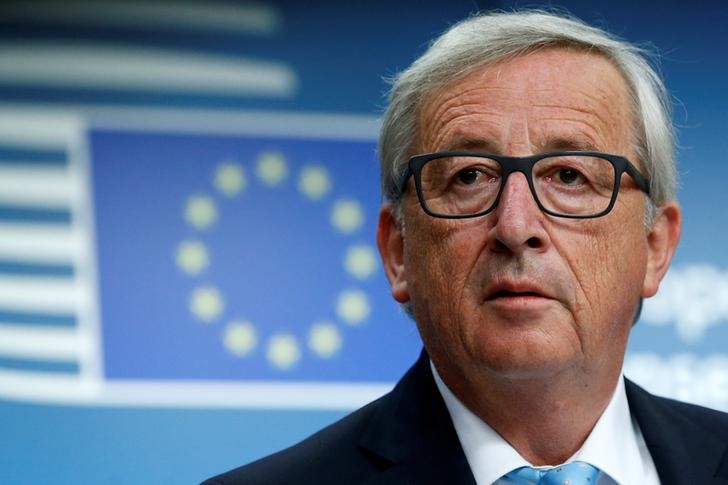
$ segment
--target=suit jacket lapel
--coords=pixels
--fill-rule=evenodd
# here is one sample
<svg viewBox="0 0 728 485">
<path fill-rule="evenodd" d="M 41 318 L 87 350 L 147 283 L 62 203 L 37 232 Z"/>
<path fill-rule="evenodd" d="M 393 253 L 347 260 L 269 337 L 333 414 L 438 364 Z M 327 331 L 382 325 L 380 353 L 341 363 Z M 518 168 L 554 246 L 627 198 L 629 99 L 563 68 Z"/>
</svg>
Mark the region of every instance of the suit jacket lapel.
<svg viewBox="0 0 728 485">
<path fill-rule="evenodd" d="M 719 438 L 712 430 L 702 426 L 684 412 L 687 408 L 684 404 L 653 396 L 627 379 L 626 390 L 631 413 L 636 418 L 663 485 L 710 484 L 728 484 L 728 462 L 725 458 L 726 450 L 725 437 Z"/>
<path fill-rule="evenodd" d="M 476 484 L 451 421 L 448 411 L 434 382 L 429 365 L 429 356 L 423 351 L 418 361 L 401 380 L 368 424 L 367 429 L 359 443 L 366 452 L 374 454 L 382 465 L 382 472 L 372 477 L 371 483 L 414 484 L 425 483 Z"/>
</svg>

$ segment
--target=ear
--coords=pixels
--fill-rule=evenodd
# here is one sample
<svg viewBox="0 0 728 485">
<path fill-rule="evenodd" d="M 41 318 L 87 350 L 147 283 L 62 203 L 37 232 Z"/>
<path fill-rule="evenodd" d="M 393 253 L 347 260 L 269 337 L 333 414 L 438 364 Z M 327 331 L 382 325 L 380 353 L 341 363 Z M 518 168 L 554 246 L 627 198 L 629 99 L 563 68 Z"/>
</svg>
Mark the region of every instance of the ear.
<svg viewBox="0 0 728 485">
<path fill-rule="evenodd" d="M 666 202 L 660 207 L 648 235 L 648 255 L 646 273 L 642 293 L 642 297 L 651 297 L 657 292 L 660 282 L 667 271 L 678 243 L 681 230 L 681 212 L 677 202 Z"/>
<path fill-rule="evenodd" d="M 404 244 L 402 227 L 396 218 L 394 212 L 396 209 L 392 204 L 388 203 L 381 208 L 379 216 L 377 234 L 377 242 L 386 275 L 390 283 L 393 298 L 400 303 L 404 303 L 409 301 L 409 296 L 405 271 L 404 260 Z"/>
</svg>

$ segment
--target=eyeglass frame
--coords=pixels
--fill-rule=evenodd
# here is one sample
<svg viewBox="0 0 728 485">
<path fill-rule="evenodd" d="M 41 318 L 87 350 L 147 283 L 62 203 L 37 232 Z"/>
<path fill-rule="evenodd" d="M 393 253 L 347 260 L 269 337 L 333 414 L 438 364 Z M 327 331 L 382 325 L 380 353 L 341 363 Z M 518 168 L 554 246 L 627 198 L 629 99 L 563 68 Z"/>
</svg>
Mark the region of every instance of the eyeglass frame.
<svg viewBox="0 0 728 485">
<path fill-rule="evenodd" d="M 649 180 L 625 157 L 617 155 L 595 151 L 555 151 L 522 157 L 503 156 L 485 152 L 461 151 L 456 150 L 417 155 L 410 158 L 400 184 L 400 197 L 404 194 L 410 177 L 414 178 L 416 192 L 421 206 L 425 213 L 433 217 L 449 219 L 460 219 L 480 217 L 489 213 L 497 207 L 510 174 L 517 172 L 524 174 L 534 200 L 541 211 L 551 216 L 574 219 L 588 219 L 601 217 L 609 213 L 614 207 L 621 185 L 621 175 L 626 172 L 634 181 L 639 189 L 649 196 L 650 192 Z M 614 168 L 615 178 L 613 190 L 610 202 L 607 208 L 598 213 L 586 215 L 557 213 L 545 208 L 537 196 L 533 181 L 533 168 L 537 162 L 543 159 L 558 156 L 588 156 L 601 158 L 610 162 Z M 424 166 L 431 160 L 457 156 L 465 156 L 491 159 L 499 163 L 502 171 L 499 190 L 492 204 L 486 210 L 472 214 L 440 214 L 432 212 L 427 206 L 421 186 L 421 173 Z"/>
</svg>

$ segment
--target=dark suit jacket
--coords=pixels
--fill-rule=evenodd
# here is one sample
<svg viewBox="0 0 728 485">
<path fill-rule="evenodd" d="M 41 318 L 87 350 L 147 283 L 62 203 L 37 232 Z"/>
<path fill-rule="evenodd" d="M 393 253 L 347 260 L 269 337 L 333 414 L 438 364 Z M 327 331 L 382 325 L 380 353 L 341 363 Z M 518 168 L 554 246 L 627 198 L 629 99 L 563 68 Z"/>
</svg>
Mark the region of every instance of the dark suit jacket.
<svg viewBox="0 0 728 485">
<path fill-rule="evenodd" d="M 381 484 L 476 484 L 444 403 L 432 377 L 427 354 L 423 351 L 419 359 L 390 393 L 347 416 L 296 445 L 255 462 L 210 479 L 204 484 L 314 484 L 318 485 Z M 627 379 L 626 390 L 630 408 L 639 425 L 663 485 L 728 485 L 728 414 L 651 395 Z"/>
</svg>

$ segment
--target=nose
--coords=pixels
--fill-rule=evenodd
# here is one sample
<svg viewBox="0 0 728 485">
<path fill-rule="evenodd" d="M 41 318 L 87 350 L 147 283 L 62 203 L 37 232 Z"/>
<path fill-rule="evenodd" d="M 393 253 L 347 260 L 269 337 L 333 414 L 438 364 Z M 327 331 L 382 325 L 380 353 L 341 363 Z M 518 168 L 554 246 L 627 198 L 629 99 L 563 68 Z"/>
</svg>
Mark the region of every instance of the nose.
<svg viewBox="0 0 728 485">
<path fill-rule="evenodd" d="M 491 249 L 497 252 L 519 253 L 529 250 L 544 250 L 548 247 L 549 237 L 544 227 L 545 215 L 538 206 L 530 189 L 525 175 L 519 172 L 515 172 L 510 175 L 503 189 L 498 205 L 493 211 L 489 228 L 489 245 Z"/>
</svg>

